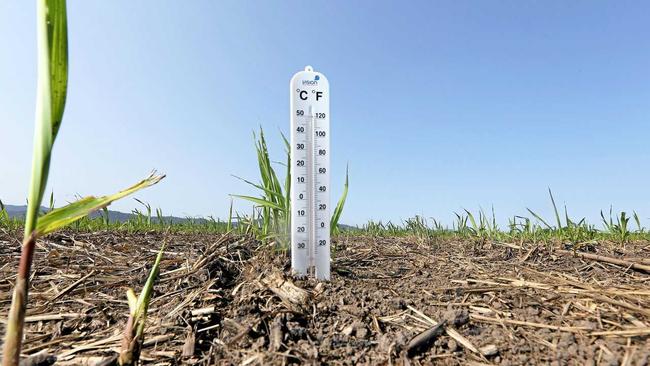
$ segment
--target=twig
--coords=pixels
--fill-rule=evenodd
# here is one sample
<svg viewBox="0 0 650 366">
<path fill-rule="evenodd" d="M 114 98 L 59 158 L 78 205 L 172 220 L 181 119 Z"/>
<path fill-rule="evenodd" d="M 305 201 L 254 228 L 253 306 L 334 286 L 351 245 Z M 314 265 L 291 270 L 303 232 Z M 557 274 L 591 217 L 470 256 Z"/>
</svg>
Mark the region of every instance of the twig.
<svg viewBox="0 0 650 366">
<path fill-rule="evenodd" d="M 445 332 L 452 338 L 458 342 L 466 348 L 482 357 L 481 353 L 468 339 L 463 336 L 450 326 L 444 326 Z M 428 321 L 432 324 L 437 324 L 437 322 L 420 311 L 416 309 L 409 305 L 407 305 L 407 308 L 419 315 L 423 318 Z"/>
<path fill-rule="evenodd" d="M 650 273 L 650 265 L 646 265 L 634 262 L 627 260 L 610 257 L 582 252 L 577 252 L 564 250 L 560 249 L 557 249 L 553 252 L 569 256 L 576 256 L 582 258 L 613 264 L 615 264 L 631 268 L 641 272 Z"/>
<path fill-rule="evenodd" d="M 580 333 L 588 328 L 583 327 L 570 327 L 558 326 L 546 324 L 530 322 L 495 318 L 487 317 L 475 314 L 470 314 L 470 318 L 473 320 L 482 321 L 495 324 L 508 324 L 524 326 L 539 328 L 543 328 L 563 331 L 575 333 Z"/>
<path fill-rule="evenodd" d="M 650 334 L 650 326 L 645 328 L 637 328 L 629 329 L 614 331 L 606 331 L 592 332 L 588 335 L 595 336 L 607 336 L 628 337 L 646 335 Z"/>
<path fill-rule="evenodd" d="M 65 295 L 71 291 L 90 277 L 95 274 L 94 270 L 89 273 L 78 280 L 63 290 L 61 292 L 46 303 L 47 304 L 51 303 Z"/>
<path fill-rule="evenodd" d="M 432 327 L 422 332 L 411 339 L 407 346 L 407 354 L 411 357 L 420 352 L 426 351 L 439 335 L 441 335 L 445 330 L 446 321 L 443 320 Z"/>
</svg>

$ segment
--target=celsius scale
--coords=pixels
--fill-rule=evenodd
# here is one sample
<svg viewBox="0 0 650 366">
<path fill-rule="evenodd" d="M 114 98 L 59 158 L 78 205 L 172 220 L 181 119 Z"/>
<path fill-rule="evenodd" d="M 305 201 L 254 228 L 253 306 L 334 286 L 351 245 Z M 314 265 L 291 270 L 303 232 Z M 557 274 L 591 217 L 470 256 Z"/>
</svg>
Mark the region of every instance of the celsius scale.
<svg viewBox="0 0 650 366">
<path fill-rule="evenodd" d="M 323 74 L 315 71 L 310 65 L 303 70 L 297 73 L 292 78 L 290 84 L 291 146 L 291 260 L 293 273 L 300 277 L 312 275 L 318 280 L 329 280 L 330 276 L 330 178 L 329 174 L 330 162 L 329 83 Z"/>
</svg>

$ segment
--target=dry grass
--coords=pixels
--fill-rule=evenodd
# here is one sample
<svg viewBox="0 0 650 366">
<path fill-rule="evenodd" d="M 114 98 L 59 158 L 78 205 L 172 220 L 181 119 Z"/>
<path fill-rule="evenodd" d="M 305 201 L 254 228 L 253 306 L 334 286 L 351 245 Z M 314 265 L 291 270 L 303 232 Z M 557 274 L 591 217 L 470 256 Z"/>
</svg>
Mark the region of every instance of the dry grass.
<svg viewBox="0 0 650 366">
<path fill-rule="evenodd" d="M 615 360 L 626 365 L 642 364 L 650 348 L 650 275 L 632 268 L 550 251 L 546 247 L 499 243 L 442 240 L 431 247 L 414 238 L 339 238 L 331 282 L 293 281 L 288 277 L 288 257 L 247 238 L 224 235 L 173 234 L 168 241 L 149 311 L 142 359 L 146 364 L 173 365 L 182 361 L 191 364 L 278 364 L 316 360 L 333 364 L 399 364 L 409 357 L 411 363 L 475 364 L 569 362 L 583 363 L 590 358 L 598 364 Z M 119 348 L 128 308 L 124 293 L 128 287 L 140 288 L 164 238 L 162 233 L 129 234 L 65 232 L 38 242 L 35 275 L 32 285 L 23 352 L 27 356 L 44 350 L 58 357 L 57 365 L 97 365 L 114 359 Z M 0 234 L 0 306 L 6 314 L 19 246 L 18 233 Z M 597 254 L 641 263 L 648 262 L 648 242 L 629 243 L 624 253 L 616 246 L 601 245 Z"/>
</svg>

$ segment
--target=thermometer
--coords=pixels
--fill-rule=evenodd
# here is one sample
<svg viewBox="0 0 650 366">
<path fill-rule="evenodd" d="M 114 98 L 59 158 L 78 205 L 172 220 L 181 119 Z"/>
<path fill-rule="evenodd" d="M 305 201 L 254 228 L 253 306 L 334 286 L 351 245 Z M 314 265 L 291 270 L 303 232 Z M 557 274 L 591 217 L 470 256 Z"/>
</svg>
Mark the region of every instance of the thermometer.
<svg viewBox="0 0 650 366">
<path fill-rule="evenodd" d="M 330 163 L 329 92 L 329 83 L 324 75 L 314 71 L 310 65 L 303 70 L 297 73 L 292 78 L 290 84 L 291 153 L 291 254 L 292 268 L 295 275 L 303 277 L 313 274 L 318 280 L 330 280 L 330 210 L 329 203 L 330 179 L 329 177 Z"/>
</svg>

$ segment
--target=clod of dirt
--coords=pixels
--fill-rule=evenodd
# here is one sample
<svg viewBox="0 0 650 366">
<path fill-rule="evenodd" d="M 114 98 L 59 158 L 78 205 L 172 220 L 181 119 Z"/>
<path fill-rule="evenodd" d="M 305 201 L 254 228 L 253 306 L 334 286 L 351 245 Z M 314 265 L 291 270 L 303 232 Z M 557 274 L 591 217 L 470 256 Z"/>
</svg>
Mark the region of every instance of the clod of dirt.
<svg viewBox="0 0 650 366">
<path fill-rule="evenodd" d="M 342 305 L 341 307 L 340 305 L 340 310 L 360 318 L 362 318 L 367 315 L 368 310 L 356 305 Z"/>
<path fill-rule="evenodd" d="M 390 306 L 395 310 L 402 310 L 406 309 L 406 302 L 401 298 L 395 298 L 391 300 L 390 301 Z"/>
<path fill-rule="evenodd" d="M 534 307 L 528 307 L 526 311 L 527 315 L 532 317 L 537 316 L 540 314 L 540 310 L 538 308 Z"/>
<path fill-rule="evenodd" d="M 287 322 L 288 333 L 290 338 L 294 340 L 306 339 L 308 334 L 308 330 L 297 322 Z"/>
<path fill-rule="evenodd" d="M 447 343 L 447 347 L 450 352 L 455 352 L 459 348 L 458 344 L 454 339 L 450 338 Z"/>
<path fill-rule="evenodd" d="M 20 366 L 48 366 L 54 364 L 57 360 L 57 356 L 50 354 L 47 350 L 43 350 L 25 359 L 20 362 Z"/>
<path fill-rule="evenodd" d="M 365 325 L 364 323 L 358 321 L 353 324 L 354 326 L 354 331 L 357 338 L 363 339 L 367 337 L 369 333 L 368 329 Z"/>
<path fill-rule="evenodd" d="M 452 325 L 456 327 L 459 327 L 465 324 L 469 321 L 469 313 L 464 309 L 451 309 L 446 311 L 443 315 L 443 319 L 448 323 L 446 324 Z"/>
<path fill-rule="evenodd" d="M 597 328 L 598 330 L 598 324 L 595 322 L 590 321 L 586 320 L 581 321 L 577 322 L 577 325 L 581 327 L 584 327 L 585 329 L 595 331 Z"/>
<path fill-rule="evenodd" d="M 392 342 L 394 345 L 394 349 L 399 353 L 409 341 L 409 337 L 408 336 L 405 332 L 401 331 L 396 333 L 394 339 L 393 337 Z"/>
<path fill-rule="evenodd" d="M 645 366 L 650 365 L 650 353 L 646 352 L 641 355 L 637 362 L 637 366 Z"/>
<path fill-rule="evenodd" d="M 600 365 L 613 366 L 618 366 L 619 364 L 619 362 L 616 356 L 612 355 L 608 355 L 606 354 L 603 358 L 602 363 L 601 361 Z"/>
<path fill-rule="evenodd" d="M 558 348 L 563 349 L 567 349 L 570 345 L 575 343 L 575 336 L 571 333 L 563 333 L 560 338 L 560 340 L 558 344 Z"/>
</svg>

